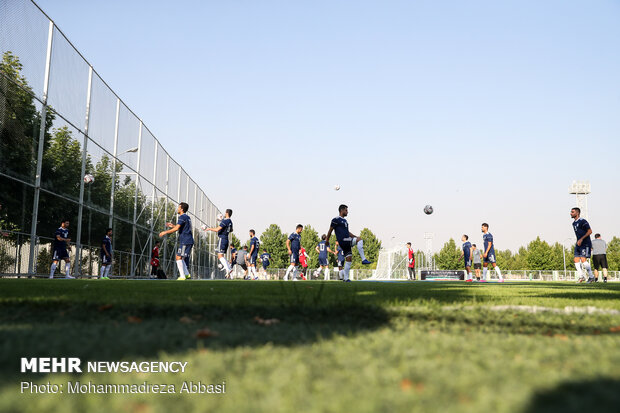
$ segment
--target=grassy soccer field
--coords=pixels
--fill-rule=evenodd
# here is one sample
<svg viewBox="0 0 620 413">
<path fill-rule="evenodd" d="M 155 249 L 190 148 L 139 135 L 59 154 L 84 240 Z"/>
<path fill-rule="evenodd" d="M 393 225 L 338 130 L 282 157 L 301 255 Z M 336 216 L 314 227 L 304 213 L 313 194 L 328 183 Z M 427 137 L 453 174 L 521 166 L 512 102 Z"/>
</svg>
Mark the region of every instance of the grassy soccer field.
<svg viewBox="0 0 620 413">
<path fill-rule="evenodd" d="M 172 411 L 251 412 L 548 412 L 617 411 L 620 401 L 620 284 L 518 283 L 478 284 L 427 282 L 408 283 L 338 282 L 146 281 L 0 280 L 0 366 L 0 411 L 168 412 Z M 19 374 L 19 359 L 26 356 L 79 357 L 84 361 L 163 360 L 188 362 L 187 373 L 45 374 Z M 89 395 L 66 394 L 68 380 L 101 384 L 162 383 L 176 385 L 177 394 Z M 226 383 L 226 395 L 178 394 L 182 382 Z M 20 381 L 65 384 L 65 394 L 20 394 Z"/>
</svg>

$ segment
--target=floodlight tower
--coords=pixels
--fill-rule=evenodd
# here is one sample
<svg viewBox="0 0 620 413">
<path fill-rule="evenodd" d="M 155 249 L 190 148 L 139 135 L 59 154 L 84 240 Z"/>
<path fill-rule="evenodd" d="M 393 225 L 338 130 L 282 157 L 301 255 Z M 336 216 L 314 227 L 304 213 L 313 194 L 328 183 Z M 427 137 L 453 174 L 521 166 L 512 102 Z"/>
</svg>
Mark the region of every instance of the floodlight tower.
<svg viewBox="0 0 620 413">
<path fill-rule="evenodd" d="M 426 241 L 426 260 L 428 269 L 432 269 L 432 242 L 434 237 L 434 233 L 430 232 L 425 232 L 424 237 Z"/>
<path fill-rule="evenodd" d="M 573 181 L 571 186 L 569 188 L 569 193 L 576 195 L 576 207 L 580 208 L 581 212 L 580 216 L 585 218 L 587 221 L 588 217 L 588 208 L 587 195 L 591 193 L 591 187 L 589 181 Z"/>
</svg>

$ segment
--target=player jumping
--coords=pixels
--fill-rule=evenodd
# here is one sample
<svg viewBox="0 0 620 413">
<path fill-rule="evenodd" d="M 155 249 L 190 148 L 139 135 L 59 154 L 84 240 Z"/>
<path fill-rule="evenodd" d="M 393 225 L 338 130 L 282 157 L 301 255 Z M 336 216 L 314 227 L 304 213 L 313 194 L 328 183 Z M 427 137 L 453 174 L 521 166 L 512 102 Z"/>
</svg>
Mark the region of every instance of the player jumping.
<svg viewBox="0 0 620 413">
<path fill-rule="evenodd" d="M 583 270 L 584 268 L 588 273 L 588 283 L 594 282 L 594 276 L 590 264 L 587 260 L 591 256 L 592 244 L 590 236 L 592 234 L 592 230 L 588 222 L 584 219 L 580 217 L 580 208 L 576 207 L 571 209 L 570 216 L 574 219 L 573 228 L 577 239 L 574 251 L 574 261 L 577 272 L 578 279 L 578 283 L 585 281 Z"/>
<path fill-rule="evenodd" d="M 349 275 L 352 264 L 352 248 L 355 244 L 362 259 L 362 264 L 367 265 L 372 263 L 366 259 L 363 248 L 363 240 L 349 232 L 348 223 L 345 217 L 348 216 L 348 206 L 343 204 L 339 206 L 339 216 L 331 220 L 330 227 L 326 236 L 326 246 L 329 246 L 329 241 L 332 231 L 335 231 L 336 238 L 345 255 L 344 278 L 344 282 L 350 282 Z"/>
<path fill-rule="evenodd" d="M 286 246 L 290 257 L 290 265 L 287 270 L 284 277 L 284 281 L 287 281 L 290 273 L 292 272 L 292 277 L 293 281 L 296 281 L 297 265 L 299 265 L 299 253 L 301 245 L 301 237 L 300 235 L 303 229 L 303 225 L 298 224 L 295 231 L 288 238 L 286 242 Z"/>
<path fill-rule="evenodd" d="M 179 273 L 177 280 L 184 280 L 192 278 L 189 272 L 189 260 L 194 241 L 192 231 L 192 226 L 191 219 L 187 213 L 189 206 L 186 202 L 181 202 L 178 206 L 177 210 L 178 216 L 176 224 L 168 223 L 165 225 L 171 229 L 160 232 L 159 237 L 163 237 L 178 231 L 178 247 L 176 255 L 176 263 Z"/>
<path fill-rule="evenodd" d="M 483 223 L 481 228 L 483 233 L 484 249 L 483 257 L 484 257 L 483 269 L 483 273 L 482 280 L 485 281 L 487 280 L 488 263 L 492 263 L 495 270 L 499 278 L 499 282 L 504 282 L 503 276 L 502 276 L 500 268 L 497 266 L 495 256 L 493 237 L 488 231 L 489 227 L 488 223 Z"/>
<path fill-rule="evenodd" d="M 210 231 L 217 232 L 219 239 L 216 249 L 217 255 L 218 253 L 218 258 L 223 267 L 226 271 L 226 278 L 229 278 L 232 272 L 232 268 L 226 260 L 225 255 L 228 249 L 229 241 L 229 233 L 233 232 L 233 224 L 230 218 L 231 218 L 233 212 L 232 209 L 227 209 L 225 213 L 225 218 L 220 222 L 219 226 L 212 228 L 206 228 L 205 231 Z"/>
</svg>

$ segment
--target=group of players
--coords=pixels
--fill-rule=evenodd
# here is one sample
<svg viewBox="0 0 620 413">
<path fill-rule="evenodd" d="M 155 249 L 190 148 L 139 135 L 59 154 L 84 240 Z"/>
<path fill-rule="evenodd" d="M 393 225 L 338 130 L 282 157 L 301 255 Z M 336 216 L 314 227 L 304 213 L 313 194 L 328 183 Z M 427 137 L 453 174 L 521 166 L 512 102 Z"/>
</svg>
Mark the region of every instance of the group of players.
<svg viewBox="0 0 620 413">
<path fill-rule="evenodd" d="M 363 240 L 350 232 L 347 223 L 348 209 L 347 205 L 339 205 L 339 215 L 331 220 L 330 226 L 327 234 L 323 234 L 316 248 L 319 255 L 319 267 L 313 273 L 317 278 L 323 270 L 325 280 L 329 280 L 328 252 L 336 255 L 339 269 L 339 279 L 350 283 L 350 271 L 352 263 L 352 247 L 356 247 L 365 266 L 372 263 L 365 258 Z M 249 231 L 250 239 L 249 251 L 246 245 L 242 251 L 237 251 L 232 245 L 231 254 L 233 259 L 230 263 L 225 259 L 229 246 L 229 235 L 233 231 L 232 210 L 227 209 L 223 218 L 216 227 L 202 226 L 202 230 L 216 232 L 218 237 L 216 250 L 221 269 L 225 270 L 225 278 L 231 278 L 234 265 L 238 263 L 246 272 L 246 279 L 259 279 L 256 267 L 259 255 L 260 242 L 253 229 Z M 466 271 L 466 282 L 473 282 L 472 261 L 476 274 L 476 281 L 483 282 L 488 280 L 488 267 L 491 263 L 500 283 L 505 281 L 496 260 L 494 242 L 487 223 L 482 223 L 484 249 L 480 252 L 466 234 L 462 236 L 462 255 Z M 194 242 L 191 219 L 187 213 L 189 205 L 182 201 L 177 208 L 178 218 L 176 224 L 167 223 L 168 230 L 159 233 L 159 238 L 178 232 L 178 245 L 175 261 L 179 272 L 178 280 L 190 279 L 189 260 Z M 574 261 L 577 274 L 577 282 L 586 282 L 585 273 L 589 274 L 587 283 L 595 282 L 595 277 L 588 259 L 592 256 L 591 227 L 585 219 L 580 217 L 581 210 L 575 206 L 570 212 L 577 241 L 574 250 Z M 290 259 L 290 264 L 285 273 L 284 280 L 307 279 L 305 274 L 307 254 L 301 243 L 301 234 L 304 226 L 299 224 L 286 240 L 286 246 Z M 59 263 L 64 260 L 66 278 L 72 278 L 70 259 L 67 249 L 69 245 L 69 220 L 64 219 L 55 233 L 52 261 L 49 278 L 53 278 Z M 100 255 L 100 279 L 108 279 L 112 263 L 112 228 L 107 228 L 101 244 Z M 409 255 L 409 279 L 415 279 L 413 268 L 415 264 L 410 243 L 408 243 Z M 271 256 L 264 248 L 260 258 L 265 273 L 270 264 Z M 330 248 L 329 240 L 333 231 L 337 239 L 335 251 Z M 297 269 L 302 262 L 302 272 Z M 481 265 L 483 269 L 482 278 L 480 274 Z M 604 271 L 608 266 L 603 262 Z"/>
</svg>

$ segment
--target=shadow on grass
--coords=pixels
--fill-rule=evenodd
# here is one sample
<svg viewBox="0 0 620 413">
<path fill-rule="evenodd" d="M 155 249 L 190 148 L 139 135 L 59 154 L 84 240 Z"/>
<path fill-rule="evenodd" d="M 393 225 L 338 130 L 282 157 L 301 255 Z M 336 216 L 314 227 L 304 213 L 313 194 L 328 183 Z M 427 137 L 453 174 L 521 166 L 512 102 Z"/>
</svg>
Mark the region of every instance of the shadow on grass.
<svg viewBox="0 0 620 413">
<path fill-rule="evenodd" d="M 610 413 L 617 413 L 620 409 L 620 380 L 609 378 L 601 378 L 593 380 L 568 382 L 564 383 L 553 389 L 537 393 L 526 408 L 523 413 L 581 413 L 585 412 Z"/>
</svg>

